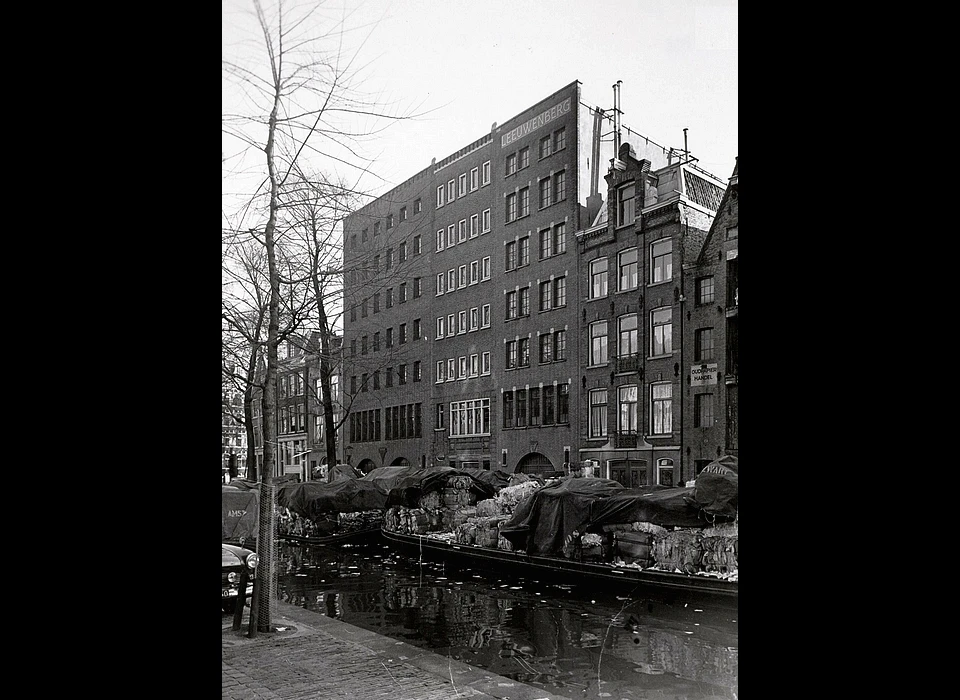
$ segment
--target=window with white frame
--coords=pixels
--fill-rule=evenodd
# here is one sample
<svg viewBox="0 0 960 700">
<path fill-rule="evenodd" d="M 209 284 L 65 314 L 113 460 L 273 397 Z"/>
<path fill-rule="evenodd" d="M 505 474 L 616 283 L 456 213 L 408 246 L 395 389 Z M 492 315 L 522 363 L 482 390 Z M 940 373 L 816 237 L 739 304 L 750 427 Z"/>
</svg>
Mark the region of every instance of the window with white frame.
<svg viewBox="0 0 960 700">
<path fill-rule="evenodd" d="M 552 205 L 552 185 L 551 178 L 547 177 L 539 181 L 538 185 L 539 191 L 539 208 L 542 209 Z"/>
<path fill-rule="evenodd" d="M 566 330 L 559 330 L 554 333 L 554 357 L 555 361 L 560 361 L 565 360 L 566 336 Z"/>
<path fill-rule="evenodd" d="M 617 202 L 617 216 L 616 225 L 621 226 L 634 223 L 635 215 L 634 201 L 635 199 L 635 183 L 632 181 L 621 186 L 616 190 Z"/>
<path fill-rule="evenodd" d="M 452 269 L 447 272 L 447 286 L 446 291 L 451 292 L 457 289 L 456 270 Z"/>
<path fill-rule="evenodd" d="M 447 247 L 453 247 L 456 243 L 456 224 L 450 224 L 447 229 Z"/>
<path fill-rule="evenodd" d="M 638 338 L 638 318 L 636 313 L 621 316 L 618 320 L 618 356 L 623 357 L 631 356 L 639 353 Z"/>
<path fill-rule="evenodd" d="M 490 398 L 484 398 L 450 403 L 450 436 L 488 435 L 490 431 Z"/>
<path fill-rule="evenodd" d="M 460 356 L 458 359 L 458 376 L 457 378 L 461 380 L 467 378 L 468 358 L 465 356 Z"/>
<path fill-rule="evenodd" d="M 672 308 L 664 308 L 662 309 L 654 310 L 651 315 L 651 354 L 654 356 L 666 355 L 672 353 Z"/>
<path fill-rule="evenodd" d="M 447 374 L 446 381 L 456 381 L 456 358 L 449 358 L 447 361 Z"/>
<path fill-rule="evenodd" d="M 479 329 L 479 325 L 480 313 L 479 307 L 474 307 L 470 309 L 470 331 L 475 331 Z"/>
<path fill-rule="evenodd" d="M 517 340 L 510 340 L 505 343 L 505 369 L 513 369 L 517 367 Z"/>
<path fill-rule="evenodd" d="M 479 186 L 479 169 L 475 167 L 470 170 L 470 190 L 473 191 L 477 190 Z"/>
<path fill-rule="evenodd" d="M 553 239 L 552 230 L 550 227 L 540 230 L 539 234 L 540 246 L 539 257 L 541 260 L 553 256 Z"/>
<path fill-rule="evenodd" d="M 517 308 L 518 294 L 516 290 L 511 290 L 506 293 L 505 298 L 505 318 L 508 320 L 513 319 L 517 317 Z"/>
<path fill-rule="evenodd" d="M 485 209 L 481 214 L 481 234 L 489 232 L 491 229 L 491 209 Z"/>
<path fill-rule="evenodd" d="M 470 264 L 470 284 L 476 284 L 480 281 L 479 272 L 479 261 L 472 261 Z"/>
<path fill-rule="evenodd" d="M 552 284 L 550 280 L 547 280 L 540 283 L 539 308 L 540 311 L 546 311 L 552 309 Z"/>
<path fill-rule="evenodd" d="M 553 137 L 553 151 L 556 152 L 565 149 L 565 128 L 561 128 L 554 132 Z"/>
<path fill-rule="evenodd" d="M 518 193 L 518 208 L 517 217 L 520 218 L 525 217 L 529 215 L 529 187 L 525 187 L 520 189 Z"/>
<path fill-rule="evenodd" d="M 452 179 L 447 182 L 447 202 L 449 203 L 454 201 L 456 197 L 456 181 Z"/>
<path fill-rule="evenodd" d="M 436 279 L 436 290 L 435 295 L 438 296 L 444 294 L 444 273 L 438 273 Z"/>
<path fill-rule="evenodd" d="M 594 366 L 606 364 L 608 360 L 607 335 L 607 321 L 597 321 L 589 325 L 590 347 L 590 365 Z"/>
<path fill-rule="evenodd" d="M 487 161 L 482 164 L 482 185 L 486 185 L 490 184 L 491 180 L 490 161 Z"/>
<path fill-rule="evenodd" d="M 714 343 L 713 328 L 703 328 L 695 330 L 694 361 L 703 362 L 714 359 L 715 355 Z"/>
<path fill-rule="evenodd" d="M 467 173 L 462 173 L 464 174 L 460 174 L 458 179 L 459 187 L 458 196 L 462 197 L 466 195 L 467 191 Z"/>
<path fill-rule="evenodd" d="M 517 266 L 524 266 L 529 264 L 529 235 L 519 238 L 518 243 Z"/>
<path fill-rule="evenodd" d="M 607 296 L 607 258 L 601 258 L 590 262 L 589 272 L 590 276 L 590 298 L 595 299 Z"/>
<path fill-rule="evenodd" d="M 476 238 L 479 234 L 479 214 L 473 214 L 470 219 L 470 223 L 469 234 L 470 238 Z"/>
<path fill-rule="evenodd" d="M 518 153 L 518 170 L 523 169 L 529 166 L 529 147 L 523 147 Z"/>
<path fill-rule="evenodd" d="M 518 341 L 518 367 L 529 367 L 530 363 L 530 345 L 529 338 L 520 338 Z"/>
<path fill-rule="evenodd" d="M 467 286 L 467 267 L 465 264 L 458 267 L 458 288 L 462 288 Z"/>
<path fill-rule="evenodd" d="M 505 270 L 508 271 L 515 269 L 517 266 L 517 245 L 515 241 L 505 243 Z"/>
<path fill-rule="evenodd" d="M 714 405 L 713 394 L 707 393 L 702 394 L 698 394 L 694 396 L 694 411 L 695 427 L 712 427 L 714 424 Z"/>
<path fill-rule="evenodd" d="M 626 385 L 618 387 L 618 429 L 621 434 L 637 434 L 637 418 L 638 414 L 637 405 L 637 385 Z"/>
<path fill-rule="evenodd" d="M 552 135 L 548 135 L 541 138 L 539 145 L 539 158 L 542 159 L 551 155 L 552 151 Z"/>
<path fill-rule="evenodd" d="M 467 239 L 467 219 L 461 219 L 458 224 L 458 242 L 461 243 L 465 242 Z"/>
<path fill-rule="evenodd" d="M 467 333 L 467 310 L 463 310 L 458 312 L 458 324 L 457 333 Z"/>
<path fill-rule="evenodd" d="M 491 356 L 490 352 L 483 352 L 481 358 L 481 374 L 485 375 L 489 375 L 491 372 Z"/>
<path fill-rule="evenodd" d="M 439 208 L 444 205 L 444 187 L 445 186 L 441 185 L 437 187 L 437 192 L 436 207 Z"/>
<path fill-rule="evenodd" d="M 475 377 L 479 376 L 479 354 L 473 354 L 470 356 L 469 375 L 471 377 Z"/>
<path fill-rule="evenodd" d="M 444 230 L 440 228 L 437 232 L 436 241 L 436 251 L 438 252 L 444 250 Z"/>
<path fill-rule="evenodd" d="M 519 289 L 518 304 L 518 312 L 519 316 L 528 316 L 530 312 L 530 288 L 528 286 Z"/>
<path fill-rule="evenodd" d="M 672 432 L 672 384 L 668 383 L 661 383 L 651 385 L 651 404 L 652 434 L 657 435 L 668 434 Z"/>
<path fill-rule="evenodd" d="M 506 195 L 505 200 L 505 222 L 509 223 L 513 221 L 517 218 L 517 194 L 514 192 Z"/>
<path fill-rule="evenodd" d="M 436 339 L 441 339 L 445 337 L 445 319 L 442 315 L 436 319 Z"/>
<path fill-rule="evenodd" d="M 506 156 L 505 163 L 505 176 L 509 176 L 515 173 L 517 169 L 517 158 L 516 153 L 511 153 Z"/>
<path fill-rule="evenodd" d="M 559 308 L 566 305 L 566 280 L 564 275 L 553 280 L 553 302 L 554 308 Z"/>
<path fill-rule="evenodd" d="M 566 226 L 563 222 L 554 226 L 553 230 L 554 234 L 554 254 L 557 255 L 565 252 L 566 246 Z"/>
<path fill-rule="evenodd" d="M 619 279 L 618 286 L 618 291 L 622 291 L 636 289 L 638 285 L 638 248 L 632 248 L 620 252 L 618 256 Z"/>
<path fill-rule="evenodd" d="M 491 256 L 485 256 L 481 261 L 481 280 L 487 280 L 491 278 Z"/>
<path fill-rule="evenodd" d="M 663 282 L 672 279 L 672 239 L 665 239 L 655 242 L 651 246 L 651 258 L 652 280 L 653 283 Z"/>
<path fill-rule="evenodd" d="M 444 359 L 436 362 L 436 374 L 435 383 L 442 383 L 445 379 L 445 363 Z"/>
<path fill-rule="evenodd" d="M 447 333 L 450 337 L 456 335 L 456 314 L 448 314 L 447 319 Z"/>
</svg>

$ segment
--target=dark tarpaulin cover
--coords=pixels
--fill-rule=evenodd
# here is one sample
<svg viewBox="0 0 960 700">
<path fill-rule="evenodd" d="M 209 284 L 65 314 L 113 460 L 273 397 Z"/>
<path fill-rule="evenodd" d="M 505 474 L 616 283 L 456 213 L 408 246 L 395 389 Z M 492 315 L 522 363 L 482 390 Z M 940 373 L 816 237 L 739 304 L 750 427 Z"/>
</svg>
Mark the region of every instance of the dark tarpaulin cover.
<svg viewBox="0 0 960 700">
<path fill-rule="evenodd" d="M 244 490 L 222 486 L 222 541 L 246 539 L 256 539 L 258 532 L 259 502 L 259 493 L 255 490 Z"/>
<path fill-rule="evenodd" d="M 695 504 L 711 515 L 733 517 L 737 516 L 738 504 L 738 458 L 731 455 L 724 455 L 706 466 L 696 478 L 691 499 Z"/>
<path fill-rule="evenodd" d="M 460 468 L 461 471 L 468 474 L 477 480 L 489 486 L 494 489 L 494 495 L 504 488 L 510 485 L 512 474 L 499 469 L 489 470 L 470 468 Z"/>
<path fill-rule="evenodd" d="M 357 479 L 343 479 L 328 483 L 315 481 L 285 485 L 278 490 L 276 498 L 279 506 L 284 507 L 301 516 L 312 519 L 319 514 L 326 512 L 348 513 L 369 510 L 383 510 L 386 502 L 386 493 L 374 483 Z"/>
<path fill-rule="evenodd" d="M 591 504 L 589 528 L 599 528 L 604 525 L 622 524 L 637 522 L 649 522 L 668 529 L 676 527 L 703 528 L 713 524 L 713 518 L 706 518 L 697 504 L 690 502 L 695 488 L 654 486 L 652 487 L 627 488 L 622 492 Z"/>
<path fill-rule="evenodd" d="M 375 468 L 362 477 L 362 481 L 369 481 L 374 483 L 381 487 L 385 492 L 389 492 L 403 478 L 419 470 L 419 467 L 403 466 L 387 466 Z"/>
<path fill-rule="evenodd" d="M 511 517 L 501 526 L 500 533 L 511 542 L 515 549 L 524 549 L 528 554 L 544 556 L 561 556 L 565 540 L 576 530 L 583 534 L 590 519 L 590 509 L 593 502 L 616 495 L 626 489 L 619 482 L 607 479 L 567 477 L 556 483 L 539 489 L 520 502 Z"/>
<path fill-rule="evenodd" d="M 479 480 L 466 471 L 449 467 L 431 467 L 424 469 L 418 469 L 412 473 L 400 478 L 395 486 L 388 491 L 387 506 L 402 506 L 410 508 L 418 508 L 420 500 L 423 496 L 446 487 L 449 479 L 455 476 L 465 476 L 471 479 L 470 492 L 474 494 L 478 500 L 491 498 L 496 494 L 493 487 Z"/>
</svg>

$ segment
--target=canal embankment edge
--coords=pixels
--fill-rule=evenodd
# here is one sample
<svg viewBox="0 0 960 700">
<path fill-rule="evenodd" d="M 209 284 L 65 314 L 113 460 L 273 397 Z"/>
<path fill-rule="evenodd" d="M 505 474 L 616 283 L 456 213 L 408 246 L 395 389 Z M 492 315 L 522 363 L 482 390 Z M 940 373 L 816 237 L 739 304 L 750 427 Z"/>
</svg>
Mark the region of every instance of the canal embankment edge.
<svg viewBox="0 0 960 700">
<path fill-rule="evenodd" d="M 304 608 L 280 601 L 272 601 L 270 631 L 249 636 L 249 607 L 245 606 L 241 629 L 233 630 L 233 616 L 222 616 L 222 696 L 224 700 L 244 698 L 290 698 L 291 687 L 298 689 L 296 698 L 351 697 L 356 699 L 387 698 L 394 700 L 442 700 L 457 698 L 512 700 L 572 700 L 568 697 L 501 676 Z M 337 695 L 328 695 L 332 687 L 336 688 Z"/>
</svg>

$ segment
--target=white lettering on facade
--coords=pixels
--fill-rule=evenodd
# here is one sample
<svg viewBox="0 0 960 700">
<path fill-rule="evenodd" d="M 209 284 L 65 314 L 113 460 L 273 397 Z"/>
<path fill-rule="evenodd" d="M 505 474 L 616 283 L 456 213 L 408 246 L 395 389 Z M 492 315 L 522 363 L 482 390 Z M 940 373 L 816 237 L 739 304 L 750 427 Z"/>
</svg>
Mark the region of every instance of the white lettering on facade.
<svg viewBox="0 0 960 700">
<path fill-rule="evenodd" d="M 542 113 L 537 115 L 505 134 L 501 138 L 501 146 L 502 148 L 536 130 L 550 122 L 569 112 L 571 107 L 571 97 L 567 99 Z"/>
</svg>

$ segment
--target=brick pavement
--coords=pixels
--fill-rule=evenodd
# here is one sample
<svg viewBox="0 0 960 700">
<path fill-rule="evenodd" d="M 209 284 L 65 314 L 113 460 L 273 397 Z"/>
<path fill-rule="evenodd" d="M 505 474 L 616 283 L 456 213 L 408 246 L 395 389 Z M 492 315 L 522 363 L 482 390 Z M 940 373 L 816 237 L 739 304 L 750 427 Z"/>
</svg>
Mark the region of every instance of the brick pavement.
<svg viewBox="0 0 960 700">
<path fill-rule="evenodd" d="M 274 601 L 271 608 L 271 631 L 248 638 L 248 606 L 239 632 L 232 629 L 232 616 L 222 615 L 222 700 L 322 700 L 342 698 L 353 700 L 450 700 L 456 698 L 472 698 L 476 700 L 565 700 L 569 699 L 418 648 L 281 601 Z"/>
</svg>

